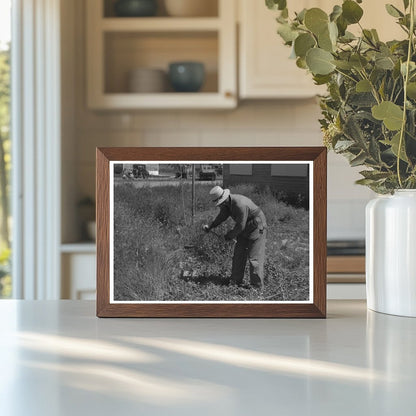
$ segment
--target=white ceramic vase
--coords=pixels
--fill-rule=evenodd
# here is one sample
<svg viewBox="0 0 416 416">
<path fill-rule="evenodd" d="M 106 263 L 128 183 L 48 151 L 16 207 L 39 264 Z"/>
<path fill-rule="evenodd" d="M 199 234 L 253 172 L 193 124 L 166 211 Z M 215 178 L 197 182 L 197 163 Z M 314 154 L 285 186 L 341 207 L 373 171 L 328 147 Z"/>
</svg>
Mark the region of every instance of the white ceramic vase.
<svg viewBox="0 0 416 416">
<path fill-rule="evenodd" d="M 416 190 L 397 190 L 393 196 L 380 196 L 367 204 L 366 211 L 366 275 L 367 305 L 369 309 L 379 312 L 396 315 L 416 317 Z"/>
</svg>

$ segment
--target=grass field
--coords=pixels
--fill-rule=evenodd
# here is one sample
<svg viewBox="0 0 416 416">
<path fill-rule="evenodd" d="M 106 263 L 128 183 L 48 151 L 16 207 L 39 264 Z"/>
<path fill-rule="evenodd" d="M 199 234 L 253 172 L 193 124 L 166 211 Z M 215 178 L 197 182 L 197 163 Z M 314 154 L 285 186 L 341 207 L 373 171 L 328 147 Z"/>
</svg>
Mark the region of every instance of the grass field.
<svg viewBox="0 0 416 416">
<path fill-rule="evenodd" d="M 139 189 L 129 182 L 116 184 L 114 190 L 114 299 L 121 301 L 287 301 L 309 300 L 309 212 L 302 208 L 295 208 L 278 201 L 270 189 L 256 187 L 252 185 L 241 185 L 231 188 L 231 192 L 246 195 L 262 208 L 268 223 L 267 235 L 264 290 L 224 285 L 230 275 L 233 244 L 212 233 L 207 234 L 202 231 L 202 225 L 211 221 L 218 214 L 218 208 L 214 207 L 209 196 L 210 184 L 196 184 L 196 213 L 193 223 L 191 216 L 191 185 L 185 182 L 175 186 L 145 186 Z M 235 223 L 230 219 L 215 230 L 222 237 Z M 247 266 L 245 282 L 249 282 Z"/>
</svg>

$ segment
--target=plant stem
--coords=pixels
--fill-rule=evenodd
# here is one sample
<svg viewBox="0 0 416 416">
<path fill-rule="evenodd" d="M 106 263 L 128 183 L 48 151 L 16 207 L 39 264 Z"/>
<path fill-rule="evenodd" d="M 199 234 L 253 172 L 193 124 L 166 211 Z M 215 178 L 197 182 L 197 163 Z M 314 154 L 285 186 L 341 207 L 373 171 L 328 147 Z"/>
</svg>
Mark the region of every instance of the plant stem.
<svg viewBox="0 0 416 416">
<path fill-rule="evenodd" d="M 414 0 L 410 0 L 410 27 L 409 34 L 408 51 L 406 63 L 406 70 L 404 78 L 404 92 L 403 113 L 402 124 L 400 132 L 400 136 L 398 149 L 397 160 L 397 172 L 399 184 L 400 188 L 404 188 L 403 187 L 400 170 L 400 158 L 403 144 L 406 125 L 407 95 L 407 86 L 409 78 L 409 71 L 412 53 L 413 46 L 414 28 Z"/>
<path fill-rule="evenodd" d="M 359 82 L 358 81 L 352 77 L 347 74 L 346 74 L 338 69 L 339 68 L 335 68 L 335 71 L 339 73 L 347 78 L 348 78 L 354 82 L 355 83 Z"/>
<path fill-rule="evenodd" d="M 391 94 L 389 98 L 390 101 L 393 101 L 395 88 L 396 88 L 397 81 L 395 79 L 394 81 Z"/>
<path fill-rule="evenodd" d="M 361 75 L 363 79 L 367 80 L 370 85 L 372 94 L 378 105 L 379 103 L 380 105 L 380 97 L 379 99 L 378 93 L 374 85 L 371 81 L 369 77 L 367 75 L 364 68 L 362 66 L 362 71 L 360 71 L 360 75 Z"/>
</svg>

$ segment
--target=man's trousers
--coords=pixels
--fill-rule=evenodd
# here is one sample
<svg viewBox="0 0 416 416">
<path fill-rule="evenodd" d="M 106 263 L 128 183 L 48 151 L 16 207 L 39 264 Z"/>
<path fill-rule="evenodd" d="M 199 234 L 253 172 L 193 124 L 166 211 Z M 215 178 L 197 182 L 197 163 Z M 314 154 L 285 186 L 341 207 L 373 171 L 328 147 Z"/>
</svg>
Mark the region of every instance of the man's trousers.
<svg viewBox="0 0 416 416">
<path fill-rule="evenodd" d="M 234 253 L 232 263 L 231 283 L 240 285 L 243 281 L 246 264 L 248 259 L 250 270 L 250 285 L 263 288 L 264 284 L 264 267 L 265 255 L 266 233 L 265 228 L 261 233 L 258 229 L 255 233 L 251 233 L 254 238 L 248 238 L 240 236 L 238 238 L 234 249 Z"/>
</svg>

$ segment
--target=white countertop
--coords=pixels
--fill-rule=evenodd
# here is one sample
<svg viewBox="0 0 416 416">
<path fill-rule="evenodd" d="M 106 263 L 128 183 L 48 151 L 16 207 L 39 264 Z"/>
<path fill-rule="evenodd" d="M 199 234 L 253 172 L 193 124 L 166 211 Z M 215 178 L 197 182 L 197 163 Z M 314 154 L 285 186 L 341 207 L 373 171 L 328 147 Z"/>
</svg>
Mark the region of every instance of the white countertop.
<svg viewBox="0 0 416 416">
<path fill-rule="evenodd" d="M 0 416 L 129 415 L 273 415 L 385 415 L 414 416 L 416 412 L 416 319 L 395 317 L 367 311 L 363 301 L 329 301 L 327 320 L 169 319 L 99 319 L 95 317 L 95 303 L 83 301 L 0 301 Z"/>
</svg>

